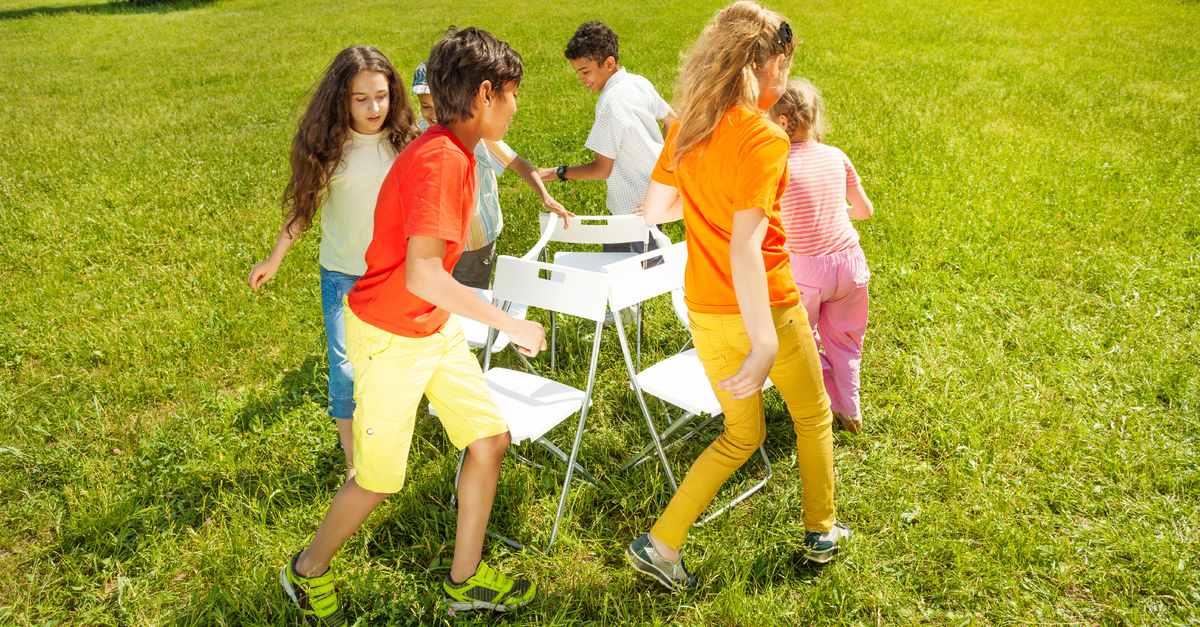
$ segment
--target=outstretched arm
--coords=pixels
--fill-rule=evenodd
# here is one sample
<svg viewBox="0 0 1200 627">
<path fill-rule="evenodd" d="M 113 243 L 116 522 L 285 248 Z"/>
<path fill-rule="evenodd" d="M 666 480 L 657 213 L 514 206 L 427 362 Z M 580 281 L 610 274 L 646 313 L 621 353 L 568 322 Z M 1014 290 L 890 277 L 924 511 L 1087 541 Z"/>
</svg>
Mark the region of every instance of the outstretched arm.
<svg viewBox="0 0 1200 627">
<path fill-rule="evenodd" d="M 291 215 L 285 218 L 284 225 L 280 231 L 275 244 L 267 259 L 253 266 L 247 280 L 252 290 L 256 291 L 276 274 L 286 254 L 294 242 L 299 233 L 293 233 L 290 227 Z"/>
<path fill-rule="evenodd" d="M 614 159 L 596 153 L 594 161 L 585 165 L 567 167 L 565 173 L 565 178 L 575 180 L 605 180 L 611 175 Z M 556 168 L 542 168 L 537 171 L 539 177 L 544 181 L 557 180 Z"/>
<path fill-rule="evenodd" d="M 670 109 L 668 114 L 660 120 L 663 125 L 663 133 L 664 137 L 668 134 L 671 127 L 678 119 L 678 116 L 674 110 Z"/>
<path fill-rule="evenodd" d="M 509 165 L 533 190 L 539 194 L 544 206 L 549 211 L 563 217 L 564 228 L 569 228 L 569 218 L 576 217 L 573 213 L 565 209 L 547 190 L 533 165 L 518 155 Z"/>
<path fill-rule="evenodd" d="M 443 264 L 447 240 L 425 236 L 414 236 L 409 238 L 406 262 L 406 287 L 416 296 L 436 306 L 463 317 L 474 320 L 506 333 L 511 341 L 517 344 L 525 355 L 533 357 L 546 348 L 545 332 L 541 325 L 535 322 L 517 319 L 479 297 L 473 289 L 459 283 L 444 269 Z"/>
</svg>

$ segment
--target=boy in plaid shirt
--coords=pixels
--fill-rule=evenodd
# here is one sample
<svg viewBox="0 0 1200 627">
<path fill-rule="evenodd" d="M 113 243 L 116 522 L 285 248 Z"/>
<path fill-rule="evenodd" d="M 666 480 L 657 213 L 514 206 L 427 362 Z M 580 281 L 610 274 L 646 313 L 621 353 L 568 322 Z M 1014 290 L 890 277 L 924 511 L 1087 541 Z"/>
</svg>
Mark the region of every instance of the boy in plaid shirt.
<svg viewBox="0 0 1200 627">
<path fill-rule="evenodd" d="M 586 165 L 539 169 L 538 173 L 542 180 L 607 180 L 607 206 L 612 215 L 629 215 L 644 200 L 654 166 L 664 145 L 662 129 L 669 129 L 678 116 L 647 79 L 627 71 L 619 65 L 618 37 L 614 31 L 600 22 L 592 21 L 581 25 L 568 43 L 565 53 L 580 82 L 599 95 L 595 110 L 595 120 L 585 146 L 597 153 L 594 161 Z M 604 245 L 604 252 L 644 252 L 642 242 Z M 651 249 L 656 247 L 651 239 Z"/>
</svg>

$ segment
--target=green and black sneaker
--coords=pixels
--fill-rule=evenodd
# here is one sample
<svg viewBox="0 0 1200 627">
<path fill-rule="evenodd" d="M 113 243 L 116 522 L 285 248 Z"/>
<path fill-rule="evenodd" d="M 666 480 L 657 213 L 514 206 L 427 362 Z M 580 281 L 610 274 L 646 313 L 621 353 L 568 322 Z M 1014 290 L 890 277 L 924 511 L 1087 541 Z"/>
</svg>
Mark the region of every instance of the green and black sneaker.
<svg viewBox="0 0 1200 627">
<path fill-rule="evenodd" d="M 513 579 L 493 569 L 481 560 L 475 574 L 460 584 L 453 584 L 448 573 L 443 583 L 443 591 L 451 609 L 459 611 L 479 609 L 489 609 L 499 612 L 505 612 L 524 605 L 533 599 L 536 593 L 536 585 L 526 579 Z"/>
<path fill-rule="evenodd" d="M 315 627 L 345 627 L 346 620 L 338 602 L 332 569 L 317 577 L 306 578 L 298 574 L 295 569 L 295 563 L 300 554 L 298 551 L 280 571 L 280 582 L 286 594 L 301 611 L 307 623 Z"/>
</svg>

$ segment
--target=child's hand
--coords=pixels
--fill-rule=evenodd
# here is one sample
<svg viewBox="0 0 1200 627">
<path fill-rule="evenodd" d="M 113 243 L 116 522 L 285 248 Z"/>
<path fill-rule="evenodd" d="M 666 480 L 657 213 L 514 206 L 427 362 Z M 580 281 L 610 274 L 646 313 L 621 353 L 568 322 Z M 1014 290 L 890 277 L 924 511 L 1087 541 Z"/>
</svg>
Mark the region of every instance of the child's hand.
<svg viewBox="0 0 1200 627">
<path fill-rule="evenodd" d="M 739 369 L 733 376 L 718 383 L 718 387 L 732 394 L 732 400 L 740 400 L 748 398 L 761 391 L 775 362 L 776 352 L 769 351 L 752 348 Z"/>
<path fill-rule="evenodd" d="M 537 176 L 544 182 L 557 180 L 557 168 L 538 168 L 536 171 Z"/>
<path fill-rule="evenodd" d="M 268 259 L 254 266 L 247 278 L 248 283 L 252 290 L 256 291 L 276 274 L 279 268 L 280 264 L 269 258 Z"/>
<path fill-rule="evenodd" d="M 632 215 L 642 216 L 644 212 L 644 203 L 640 203 L 632 212 Z"/>
<path fill-rule="evenodd" d="M 569 218 L 576 217 L 576 215 L 568 210 L 552 197 L 547 194 L 542 200 L 545 208 L 549 211 L 558 215 L 562 218 L 564 225 L 564 229 L 569 228 Z"/>
<path fill-rule="evenodd" d="M 540 323 L 513 318 L 510 328 L 504 330 L 511 341 L 519 347 L 519 352 L 531 358 L 535 357 L 547 348 L 547 344 L 545 331 Z"/>
</svg>

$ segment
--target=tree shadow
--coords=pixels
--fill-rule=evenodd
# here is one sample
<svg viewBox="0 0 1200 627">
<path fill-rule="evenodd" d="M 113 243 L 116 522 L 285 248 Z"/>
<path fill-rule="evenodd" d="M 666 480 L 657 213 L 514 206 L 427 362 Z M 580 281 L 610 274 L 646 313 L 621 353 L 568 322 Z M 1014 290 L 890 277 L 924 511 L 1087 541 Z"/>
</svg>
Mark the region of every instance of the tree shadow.
<svg viewBox="0 0 1200 627">
<path fill-rule="evenodd" d="M 120 15 L 136 13 L 166 13 L 196 8 L 211 3 L 213 0 L 179 0 L 142 4 L 135 2 L 112 2 L 97 4 L 84 4 L 76 5 L 35 7 L 0 11 L 0 21 L 19 19 L 38 16 L 51 16 L 72 13 L 79 14 Z"/>
</svg>

